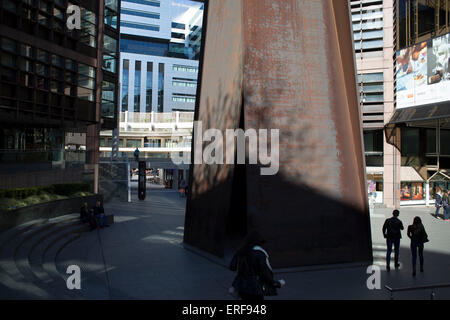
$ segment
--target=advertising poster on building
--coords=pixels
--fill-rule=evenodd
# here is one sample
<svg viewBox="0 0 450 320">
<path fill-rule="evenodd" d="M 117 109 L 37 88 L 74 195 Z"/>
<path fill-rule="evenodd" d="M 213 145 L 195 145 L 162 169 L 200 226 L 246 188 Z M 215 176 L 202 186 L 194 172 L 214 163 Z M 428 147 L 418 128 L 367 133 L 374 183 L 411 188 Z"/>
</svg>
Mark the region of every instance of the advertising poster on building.
<svg viewBox="0 0 450 320">
<path fill-rule="evenodd" d="M 440 102 L 450 100 L 450 34 L 446 34 L 401 50 L 396 52 L 396 80 L 397 102 L 397 108 L 402 108 Z"/>
<path fill-rule="evenodd" d="M 419 200 L 424 200 L 425 198 L 424 190 L 424 186 L 423 182 L 402 182 L 401 184 L 401 188 L 400 192 L 401 196 L 400 200 L 402 201 Z"/>
</svg>

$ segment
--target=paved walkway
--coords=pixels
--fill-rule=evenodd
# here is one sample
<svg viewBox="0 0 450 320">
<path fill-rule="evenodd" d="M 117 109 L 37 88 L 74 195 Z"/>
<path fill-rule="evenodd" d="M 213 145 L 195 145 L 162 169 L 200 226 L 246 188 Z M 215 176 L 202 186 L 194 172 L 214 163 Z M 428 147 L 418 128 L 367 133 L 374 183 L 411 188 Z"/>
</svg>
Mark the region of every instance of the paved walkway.
<svg viewBox="0 0 450 320">
<path fill-rule="evenodd" d="M 105 205 L 106 212 L 115 214 L 115 225 L 98 231 L 87 232 L 76 221 L 76 214 L 49 221 L 35 221 L 0 234 L 0 299 L 149 299 L 205 299 L 232 300 L 227 291 L 235 275 L 225 268 L 183 248 L 182 244 L 184 220 L 185 199 L 179 197 L 177 192 L 160 189 L 150 189 L 146 201 L 137 201 L 134 194 L 132 203 L 113 203 Z M 425 257 L 425 273 L 411 277 L 409 243 L 405 235 L 401 245 L 401 269 L 386 273 L 384 262 L 386 246 L 381 234 L 381 228 L 385 218 L 391 216 L 391 209 L 375 209 L 371 217 L 374 255 L 374 264 L 381 266 L 381 286 L 387 285 L 400 287 L 450 282 L 450 222 L 435 219 L 429 214 L 434 210 L 421 208 L 402 208 L 400 217 L 406 228 L 416 215 L 421 217 L 431 240 L 426 246 Z M 367 279 L 366 268 L 357 267 L 276 274 L 276 278 L 284 278 L 287 284 L 274 299 L 390 299 L 387 290 L 368 290 L 366 284 Z M 82 271 L 81 290 L 67 290 L 65 281 L 67 265 L 78 264 Z M 427 299 L 431 293 L 426 291 L 395 294 L 395 299 Z M 436 290 L 436 299 L 450 299 L 450 289 Z"/>
</svg>

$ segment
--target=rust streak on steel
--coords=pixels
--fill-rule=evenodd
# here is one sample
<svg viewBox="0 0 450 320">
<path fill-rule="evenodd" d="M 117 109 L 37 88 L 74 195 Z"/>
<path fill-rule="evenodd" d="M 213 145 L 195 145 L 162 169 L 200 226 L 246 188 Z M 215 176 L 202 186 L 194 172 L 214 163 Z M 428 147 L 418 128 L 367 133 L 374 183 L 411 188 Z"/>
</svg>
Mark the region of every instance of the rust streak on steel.
<svg viewBox="0 0 450 320">
<path fill-rule="evenodd" d="M 230 165 L 215 166 L 193 165 L 192 193 L 187 206 L 185 233 L 185 242 L 222 257 L 229 242 L 241 230 L 237 224 L 244 222 L 246 228 L 258 229 L 265 237 L 275 267 L 285 267 L 352 262 L 368 262 L 372 261 L 368 203 L 366 193 L 361 117 L 359 112 L 349 6 L 347 0 L 209 0 L 207 7 L 208 19 L 200 98 L 197 112 L 205 128 L 232 129 L 240 127 L 244 129 L 280 129 L 280 171 L 275 176 L 261 176 L 260 165 L 245 165 L 245 171 Z"/>
</svg>

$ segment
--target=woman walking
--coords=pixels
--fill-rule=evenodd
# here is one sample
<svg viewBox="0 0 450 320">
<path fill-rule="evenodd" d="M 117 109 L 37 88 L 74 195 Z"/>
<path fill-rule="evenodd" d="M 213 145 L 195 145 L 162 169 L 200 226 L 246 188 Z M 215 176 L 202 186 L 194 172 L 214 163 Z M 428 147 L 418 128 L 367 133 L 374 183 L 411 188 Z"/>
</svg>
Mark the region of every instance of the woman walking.
<svg viewBox="0 0 450 320">
<path fill-rule="evenodd" d="M 411 239 L 411 245 L 410 245 L 412 256 L 413 277 L 417 276 L 416 275 L 416 271 L 417 251 L 419 255 L 420 267 L 420 272 L 424 272 L 424 256 L 423 258 L 424 243 L 428 242 L 428 236 L 422 223 L 420 217 L 414 217 L 413 224 L 408 227 L 407 232 L 408 237 Z"/>
<path fill-rule="evenodd" d="M 281 288 L 284 284 L 284 280 L 276 281 L 273 278 L 272 268 L 269 261 L 269 254 L 260 246 L 265 242 L 258 232 L 254 231 L 249 233 L 241 247 L 234 256 L 230 264 L 231 271 L 237 271 L 237 275 L 232 285 L 239 295 L 241 299 L 255 302 L 264 300 L 264 296 L 268 296 L 277 295 L 277 288 Z"/>
</svg>

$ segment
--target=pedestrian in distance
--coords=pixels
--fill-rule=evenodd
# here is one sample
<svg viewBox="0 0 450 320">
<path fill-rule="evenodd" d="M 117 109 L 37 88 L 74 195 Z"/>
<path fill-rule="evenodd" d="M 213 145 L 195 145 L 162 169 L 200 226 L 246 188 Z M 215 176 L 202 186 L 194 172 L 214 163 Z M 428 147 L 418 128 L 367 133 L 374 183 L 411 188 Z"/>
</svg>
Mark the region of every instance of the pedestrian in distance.
<svg viewBox="0 0 450 320">
<path fill-rule="evenodd" d="M 185 195 L 186 183 L 184 179 L 182 181 L 181 179 L 180 186 L 180 197 L 184 197 Z"/>
<path fill-rule="evenodd" d="M 420 272 L 424 272 L 424 256 L 423 258 L 424 243 L 428 242 L 428 236 L 422 223 L 420 217 L 415 217 L 412 225 L 408 226 L 407 233 L 408 236 L 411 240 L 410 249 L 411 247 L 413 276 L 414 278 L 416 275 L 416 270 L 417 252 L 419 256 L 420 266 Z"/>
<path fill-rule="evenodd" d="M 382 228 L 383 235 L 386 240 L 387 245 L 386 264 L 386 270 L 390 272 L 390 262 L 393 245 L 394 247 L 395 270 L 400 267 L 399 260 L 399 254 L 401 235 L 401 230 L 405 230 L 404 229 L 402 222 L 398 217 L 400 213 L 399 210 L 393 210 L 393 217 L 386 219 Z"/>
<path fill-rule="evenodd" d="M 435 195 L 435 208 L 436 206 L 435 217 L 438 218 L 439 218 L 439 212 L 442 205 L 442 198 L 440 190 L 438 190 Z"/>
<path fill-rule="evenodd" d="M 442 205 L 444 213 L 444 219 L 445 221 L 449 221 L 450 217 L 450 212 L 449 195 L 448 190 L 446 190 L 445 189 L 444 194 L 442 197 Z"/>
<path fill-rule="evenodd" d="M 269 260 L 269 255 L 261 246 L 266 242 L 257 231 L 251 231 L 246 237 L 243 243 L 234 256 L 230 264 L 230 270 L 237 272 L 237 274 L 230 289 L 230 293 L 237 292 L 240 298 L 247 301 L 254 302 L 263 301 L 265 296 L 272 296 L 277 295 L 277 288 L 281 288 L 285 284 L 284 280 L 275 281 L 273 277 L 273 272 Z"/>
<path fill-rule="evenodd" d="M 98 202 L 97 200 L 96 205 L 93 209 L 94 215 L 97 220 L 98 226 L 99 228 L 108 227 L 110 227 L 109 226 L 106 221 L 106 217 L 105 212 L 103 206 L 99 200 Z"/>
</svg>

